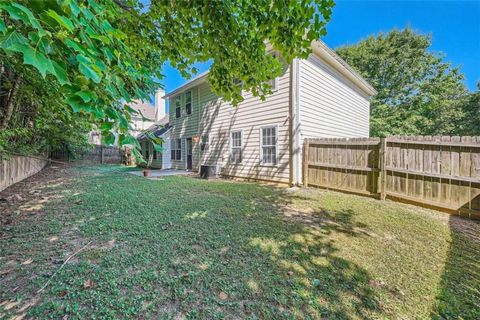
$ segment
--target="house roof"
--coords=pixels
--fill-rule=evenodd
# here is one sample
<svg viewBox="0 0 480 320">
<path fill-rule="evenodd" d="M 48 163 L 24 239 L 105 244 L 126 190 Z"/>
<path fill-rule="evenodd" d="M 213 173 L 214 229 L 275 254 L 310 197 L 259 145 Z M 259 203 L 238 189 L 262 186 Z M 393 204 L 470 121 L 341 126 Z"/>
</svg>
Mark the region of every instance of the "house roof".
<svg viewBox="0 0 480 320">
<path fill-rule="evenodd" d="M 331 66 L 356 85 L 370 96 L 376 95 L 377 91 L 359 74 L 321 40 L 312 41 L 312 50 L 321 57 Z M 206 81 L 208 77 L 209 72 L 208 70 L 191 79 L 182 85 L 167 94 L 162 98 L 167 98 L 189 89 L 197 85 Z"/>
<path fill-rule="evenodd" d="M 171 127 L 169 121 L 169 116 L 167 115 L 163 117 L 163 118 L 156 122 L 137 136 L 137 139 L 141 141 L 147 139 L 147 133 L 153 133 L 154 137 L 159 137 L 171 129 Z"/>
<path fill-rule="evenodd" d="M 131 102 L 127 104 L 133 109 L 142 113 L 143 117 L 147 118 L 148 119 L 154 120 L 156 116 L 156 112 L 155 108 L 150 102 L 141 100 L 134 100 Z"/>
<path fill-rule="evenodd" d="M 206 71 L 191 79 L 179 87 L 172 91 L 166 94 L 163 98 L 167 98 L 192 87 L 205 81 L 206 81 L 207 77 L 209 73 L 209 70 Z"/>
</svg>

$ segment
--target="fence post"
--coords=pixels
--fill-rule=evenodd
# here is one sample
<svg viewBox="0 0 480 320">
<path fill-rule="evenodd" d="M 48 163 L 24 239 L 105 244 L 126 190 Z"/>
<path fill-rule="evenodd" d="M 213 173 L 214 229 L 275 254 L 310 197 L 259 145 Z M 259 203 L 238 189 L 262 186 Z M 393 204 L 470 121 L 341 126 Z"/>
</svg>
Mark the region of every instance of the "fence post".
<svg viewBox="0 0 480 320">
<path fill-rule="evenodd" d="M 104 149 L 103 144 L 100 145 L 101 149 L 101 164 L 105 163 L 104 162 Z"/>
<path fill-rule="evenodd" d="M 386 154 L 387 138 L 385 138 L 387 137 L 381 138 L 380 142 L 379 159 L 380 181 L 380 199 L 385 201 L 386 197 Z"/>
<path fill-rule="evenodd" d="M 302 170 L 303 176 L 303 185 L 304 187 L 308 187 L 308 161 L 309 157 L 308 153 L 309 147 L 309 140 L 307 139 L 304 140 L 303 149 L 303 172 Z"/>
</svg>

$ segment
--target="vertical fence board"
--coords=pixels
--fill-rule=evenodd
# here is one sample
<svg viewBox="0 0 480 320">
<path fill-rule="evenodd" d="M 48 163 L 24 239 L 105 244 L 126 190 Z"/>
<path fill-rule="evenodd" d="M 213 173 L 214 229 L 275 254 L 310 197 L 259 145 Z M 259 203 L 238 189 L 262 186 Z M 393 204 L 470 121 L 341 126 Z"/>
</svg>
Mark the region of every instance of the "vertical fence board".
<svg viewBox="0 0 480 320">
<path fill-rule="evenodd" d="M 315 186 L 379 197 L 382 199 L 386 196 L 416 202 L 435 207 L 446 209 L 473 217 L 480 217 L 480 137 L 416 136 L 417 137 L 396 136 L 383 139 L 374 138 L 357 138 L 341 139 L 337 138 L 319 139 L 308 139 L 304 146 L 308 150 L 305 157 L 304 169 L 305 185 Z"/>
</svg>

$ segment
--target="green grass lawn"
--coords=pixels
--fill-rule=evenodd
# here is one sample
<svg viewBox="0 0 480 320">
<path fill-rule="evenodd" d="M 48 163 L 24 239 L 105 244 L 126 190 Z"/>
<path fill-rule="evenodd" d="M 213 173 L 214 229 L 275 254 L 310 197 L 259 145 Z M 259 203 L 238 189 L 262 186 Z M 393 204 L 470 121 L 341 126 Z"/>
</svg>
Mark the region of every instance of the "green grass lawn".
<svg viewBox="0 0 480 320">
<path fill-rule="evenodd" d="M 102 166 L 70 169 L 34 186 L 42 193 L 6 210 L 14 218 L 1 226 L 0 293 L 0 317 L 52 318 L 59 319 L 85 318 L 228 319 L 480 319 L 480 227 L 479 223 L 416 207 L 320 190 L 301 190 L 293 192 L 271 186 L 225 181 L 206 181 L 190 177 L 167 177 L 162 180 L 150 180 L 125 173 L 125 168 Z M 51 278 L 65 260 L 88 243 L 88 247 L 75 256 Z M 36 293 L 50 278 L 50 282 L 43 292 Z"/>
</svg>

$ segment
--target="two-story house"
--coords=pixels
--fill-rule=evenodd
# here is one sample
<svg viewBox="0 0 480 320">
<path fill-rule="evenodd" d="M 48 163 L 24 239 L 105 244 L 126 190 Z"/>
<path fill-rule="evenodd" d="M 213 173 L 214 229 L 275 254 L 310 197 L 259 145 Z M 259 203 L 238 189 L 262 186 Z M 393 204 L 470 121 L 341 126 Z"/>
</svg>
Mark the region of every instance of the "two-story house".
<svg viewBox="0 0 480 320">
<path fill-rule="evenodd" d="M 321 41 L 314 41 L 312 45 L 312 52 L 308 59 L 296 59 L 289 65 L 285 64 L 282 75 L 272 81 L 273 93 L 264 101 L 248 92 L 243 92 L 244 100 L 236 107 L 216 96 L 212 91 L 208 82 L 208 72 L 202 74 L 164 96 L 169 99 L 171 164 L 173 168 L 193 170 L 199 170 L 201 165 L 216 165 L 223 176 L 296 184 L 301 184 L 302 162 L 302 143 L 304 138 L 317 137 L 369 137 L 369 116 L 370 98 L 377 92 L 344 61 Z"/>
</svg>

